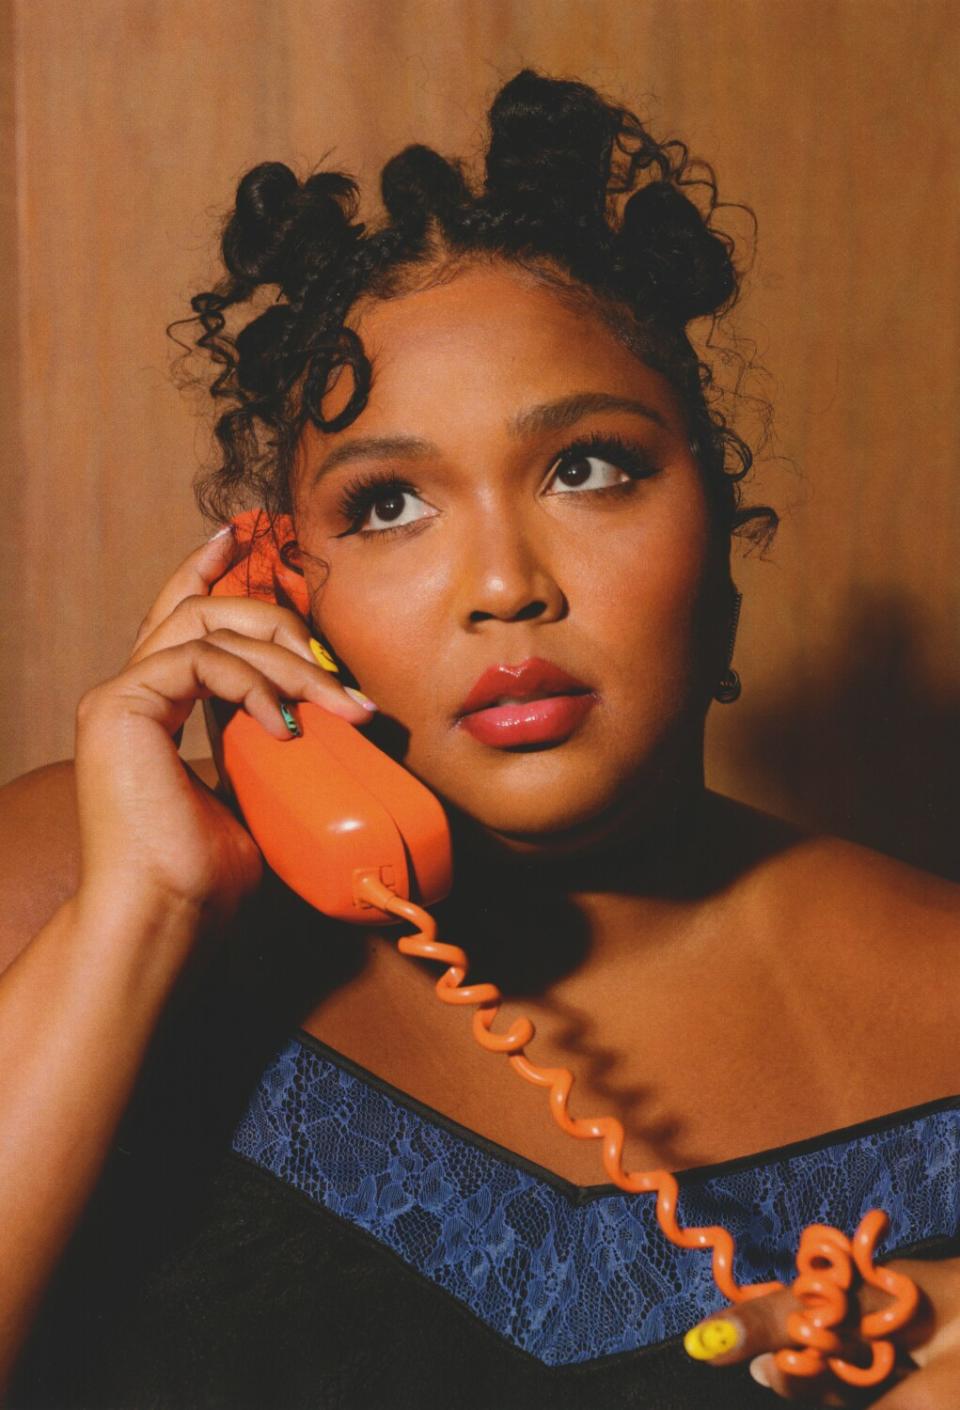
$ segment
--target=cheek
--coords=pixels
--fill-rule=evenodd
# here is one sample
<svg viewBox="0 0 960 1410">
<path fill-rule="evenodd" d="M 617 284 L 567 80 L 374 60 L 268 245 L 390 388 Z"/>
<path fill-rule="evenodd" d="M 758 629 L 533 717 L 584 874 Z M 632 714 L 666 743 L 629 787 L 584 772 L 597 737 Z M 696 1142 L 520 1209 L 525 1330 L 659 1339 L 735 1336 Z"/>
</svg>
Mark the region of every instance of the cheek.
<svg viewBox="0 0 960 1410">
<path fill-rule="evenodd" d="M 414 702 L 421 708 L 430 691 L 431 667 L 442 647 L 427 611 L 423 586 L 407 581 L 401 590 L 384 574 L 352 576 L 350 581 L 332 570 L 314 602 L 314 619 L 319 630 L 365 691 L 383 709 L 402 718 L 410 717 L 409 702 Z"/>
<path fill-rule="evenodd" d="M 696 476 L 678 478 L 669 494 L 653 497 L 637 520 L 608 521 L 601 532 L 566 526 L 553 540 L 543 540 L 544 566 L 556 579 L 568 602 L 568 616 L 548 629 L 558 653 L 587 672 L 593 667 L 601 687 L 632 711 L 673 713 L 698 685 L 703 670 L 706 610 L 711 575 L 712 541 L 706 505 Z M 434 551 L 421 559 L 413 552 L 378 554 L 374 548 L 370 564 L 332 562 L 314 600 L 314 618 L 320 631 L 373 701 L 412 729 L 418 720 L 432 728 L 470 681 L 461 679 L 457 659 L 464 632 L 454 604 L 463 596 L 461 553 L 439 561 Z M 476 662 L 476 649 L 469 652 L 471 672 Z"/>
<path fill-rule="evenodd" d="M 621 643 L 625 654 L 633 654 L 640 669 L 670 659 L 685 663 L 701 649 L 701 634 L 706 603 L 715 577 L 713 539 L 702 496 L 693 490 L 653 505 L 638 531 L 606 534 L 602 552 L 594 566 L 591 616 L 594 631 L 610 644 Z"/>
</svg>

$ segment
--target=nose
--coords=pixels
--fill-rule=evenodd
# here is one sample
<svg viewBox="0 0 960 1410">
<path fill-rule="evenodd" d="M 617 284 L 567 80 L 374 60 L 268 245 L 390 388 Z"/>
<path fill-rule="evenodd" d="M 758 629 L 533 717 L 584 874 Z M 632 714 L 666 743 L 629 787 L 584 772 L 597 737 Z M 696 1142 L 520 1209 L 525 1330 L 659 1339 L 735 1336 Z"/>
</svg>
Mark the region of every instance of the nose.
<svg viewBox="0 0 960 1410">
<path fill-rule="evenodd" d="M 545 544 L 536 537 L 536 530 L 527 528 L 515 521 L 511 524 L 499 524 L 495 530 L 487 531 L 477 525 L 461 561 L 461 598 L 465 625 L 475 626 L 489 620 L 550 622 L 558 620 L 567 613 L 567 601 Z"/>
</svg>

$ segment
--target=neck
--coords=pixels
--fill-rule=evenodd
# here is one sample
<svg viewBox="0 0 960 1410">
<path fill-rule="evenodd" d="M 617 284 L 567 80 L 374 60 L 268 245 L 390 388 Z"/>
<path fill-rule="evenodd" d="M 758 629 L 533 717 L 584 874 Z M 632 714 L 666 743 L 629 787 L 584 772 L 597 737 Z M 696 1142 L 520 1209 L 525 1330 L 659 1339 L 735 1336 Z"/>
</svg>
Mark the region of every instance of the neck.
<svg viewBox="0 0 960 1410">
<path fill-rule="evenodd" d="M 690 881 L 690 845 L 702 832 L 704 811 L 711 796 L 704 787 L 702 760 L 698 756 L 688 761 L 665 760 L 629 795 L 621 798 L 603 813 L 566 830 L 540 834 L 512 834 L 488 828 L 451 809 L 451 821 L 458 890 L 475 886 L 486 892 L 493 885 L 539 885 L 571 893 L 578 891 L 608 891 L 639 896 L 671 894 L 678 885 L 685 891 Z"/>
<path fill-rule="evenodd" d="M 720 800 L 705 790 L 700 770 L 684 784 L 625 808 L 605 825 L 547 840 L 518 840 L 485 830 L 461 816 L 452 819 L 455 866 L 454 892 L 437 912 L 443 935 L 467 949 L 475 977 L 488 977 L 512 993 L 540 991 L 585 962 L 610 964 L 640 948 L 657 948 L 677 934 L 677 927 L 723 883 L 724 866 L 717 858 L 715 814 Z"/>
</svg>

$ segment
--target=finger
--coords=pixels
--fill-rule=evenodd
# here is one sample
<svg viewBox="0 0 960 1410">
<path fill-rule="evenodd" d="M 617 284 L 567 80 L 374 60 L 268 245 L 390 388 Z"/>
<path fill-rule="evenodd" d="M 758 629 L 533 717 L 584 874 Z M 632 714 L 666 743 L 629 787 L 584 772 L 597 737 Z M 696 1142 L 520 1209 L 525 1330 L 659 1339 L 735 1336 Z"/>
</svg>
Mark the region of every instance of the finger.
<svg viewBox="0 0 960 1410">
<path fill-rule="evenodd" d="M 123 720 L 132 716 L 153 720 L 171 734 L 186 720 L 196 700 L 216 697 L 241 706 L 277 739 L 286 740 L 294 735 L 284 716 L 284 697 L 293 697 L 292 680 L 281 671 L 280 685 L 242 657 L 208 641 L 196 640 L 150 656 L 113 680 L 86 693 L 78 707 L 78 726 L 90 739 L 91 733 L 105 740 L 120 737 Z"/>
<path fill-rule="evenodd" d="M 816 1376 L 795 1376 L 784 1372 L 778 1367 L 774 1353 L 767 1353 L 752 1360 L 749 1367 L 752 1378 L 781 1398 L 792 1403 L 829 1407 L 857 1407 L 873 1403 L 873 1391 L 866 1392 L 846 1386 L 828 1371 Z"/>
<path fill-rule="evenodd" d="M 844 1384 L 825 1367 L 822 1373 L 811 1375 L 792 1374 L 780 1367 L 776 1352 L 802 1346 L 792 1314 L 803 1311 L 802 1304 L 788 1288 L 728 1308 L 692 1329 L 683 1343 L 690 1354 L 720 1368 L 749 1358 L 751 1376 L 781 1398 L 791 1402 L 832 1407 L 853 1407 L 872 1403 L 877 1390 L 864 1392 Z M 892 1301 L 886 1293 L 866 1284 L 851 1298 L 847 1319 L 833 1328 L 840 1342 L 834 1354 L 853 1365 L 866 1366 L 871 1363 L 872 1350 L 859 1335 L 860 1317 L 883 1309 Z M 901 1376 L 906 1372 L 902 1362 L 894 1375 Z"/>
<path fill-rule="evenodd" d="M 153 653 L 195 638 L 203 637 L 220 628 L 230 628 L 249 637 L 276 642 L 299 655 L 313 666 L 318 666 L 318 659 L 310 646 L 310 630 L 305 622 L 289 609 L 267 601 L 250 597 L 212 597 L 205 595 L 191 594 L 178 602 L 167 617 L 158 623 L 140 642 L 130 659 L 129 665 Z"/>
<path fill-rule="evenodd" d="M 685 1337 L 684 1345 L 691 1356 L 717 1366 L 725 1366 L 799 1344 L 790 1331 L 789 1320 L 793 1314 L 803 1312 L 803 1305 L 787 1288 L 743 1301 L 734 1308 L 727 1308 L 694 1327 Z M 843 1323 L 834 1329 L 841 1340 L 840 1356 L 860 1359 L 865 1344 L 858 1331 L 861 1317 L 887 1308 L 892 1300 L 888 1294 L 870 1285 L 862 1285 L 850 1296 L 848 1311 Z M 910 1327 L 890 1339 L 906 1346 Z"/>
<path fill-rule="evenodd" d="M 897 1346 L 908 1351 L 918 1365 L 923 1366 L 929 1360 L 960 1350 L 960 1259 L 941 1260 L 897 1260 L 890 1263 L 890 1268 L 911 1278 L 920 1293 L 919 1305 L 913 1318 L 890 1338 Z"/>
<path fill-rule="evenodd" d="M 297 698 L 311 699 L 357 724 L 377 708 L 363 693 L 343 685 L 324 662 L 331 660 L 310 634 L 309 628 L 293 611 L 254 598 L 191 596 L 178 604 L 167 619 L 143 640 L 127 665 L 133 665 L 158 652 L 194 639 L 217 639 L 224 648 L 244 655 L 244 642 L 273 644 L 291 654 L 301 663 L 298 679 L 309 683 L 297 688 Z M 247 659 L 256 660 L 265 671 L 269 660 L 280 663 L 280 657 L 261 652 L 253 656 L 247 652 Z"/>
<path fill-rule="evenodd" d="M 938 1409 L 960 1403 L 954 1387 L 960 1384 L 960 1336 L 950 1334 L 960 1321 L 960 1260 L 932 1263 L 899 1260 L 889 1267 L 913 1279 L 920 1294 L 919 1306 L 911 1321 L 888 1338 L 900 1352 L 891 1378 L 880 1387 L 857 1391 L 828 1373 L 807 1377 L 782 1370 L 774 1353 L 800 1344 L 790 1332 L 799 1330 L 790 1318 L 802 1306 L 788 1288 L 727 1308 L 691 1330 L 684 1342 L 690 1354 L 719 1368 L 749 1358 L 752 1377 L 785 1400 L 836 1407 L 871 1404 L 889 1410 Z M 846 1318 L 833 1329 L 842 1342 L 836 1355 L 853 1365 L 868 1366 L 874 1349 L 859 1333 L 863 1318 L 892 1307 L 891 1295 L 870 1284 L 863 1284 L 851 1296 Z M 917 1379 L 945 1363 L 950 1364 L 950 1374 L 937 1370 L 937 1397 L 941 1378 L 954 1388 L 954 1399 L 914 1399 Z"/>
<path fill-rule="evenodd" d="M 796 1399 L 788 1381 L 793 1378 L 788 1378 L 777 1368 L 774 1355 L 770 1353 L 766 1353 L 751 1360 L 749 1369 L 751 1376 L 757 1383 L 769 1389 L 784 1399 Z M 823 1386 L 823 1377 L 817 1377 L 818 1387 L 807 1386 L 807 1390 L 812 1394 L 818 1394 L 819 1403 L 823 1405 L 843 1405 L 841 1398 Z"/>
<path fill-rule="evenodd" d="M 960 1399 L 960 1353 L 954 1352 L 928 1364 L 925 1368 L 908 1374 L 892 1389 L 874 1403 L 873 1410 L 954 1410 Z"/>
<path fill-rule="evenodd" d="M 227 628 L 218 628 L 201 639 L 248 662 L 273 682 L 286 700 L 309 700 L 353 723 L 365 723 L 370 717 L 372 702 L 362 704 L 367 699 L 359 692 L 350 692 L 316 664 L 311 654 L 307 660 L 276 642 L 256 639 Z"/>
<path fill-rule="evenodd" d="M 213 583 L 227 571 L 238 549 L 232 524 L 227 524 L 186 558 L 164 585 L 140 625 L 133 646 L 134 654 L 140 645 L 184 598 L 194 595 L 206 595 Z"/>
<path fill-rule="evenodd" d="M 787 1331 L 787 1321 L 792 1313 L 800 1310 L 801 1304 L 787 1288 L 737 1304 L 736 1310 L 727 1308 L 693 1327 L 684 1337 L 684 1348 L 692 1358 L 720 1367 L 752 1359 L 761 1354 L 790 1346 L 794 1343 Z"/>
</svg>

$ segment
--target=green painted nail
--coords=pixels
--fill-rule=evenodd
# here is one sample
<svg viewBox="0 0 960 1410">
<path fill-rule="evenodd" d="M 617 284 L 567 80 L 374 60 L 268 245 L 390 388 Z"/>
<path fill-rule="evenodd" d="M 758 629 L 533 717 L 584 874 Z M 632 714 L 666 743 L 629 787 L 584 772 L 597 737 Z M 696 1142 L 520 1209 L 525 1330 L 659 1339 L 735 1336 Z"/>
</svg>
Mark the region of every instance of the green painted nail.
<svg viewBox="0 0 960 1410">
<path fill-rule="evenodd" d="M 288 705 L 281 701 L 279 705 L 281 714 L 288 729 L 293 736 L 301 736 L 301 729 L 292 711 Z"/>
</svg>

